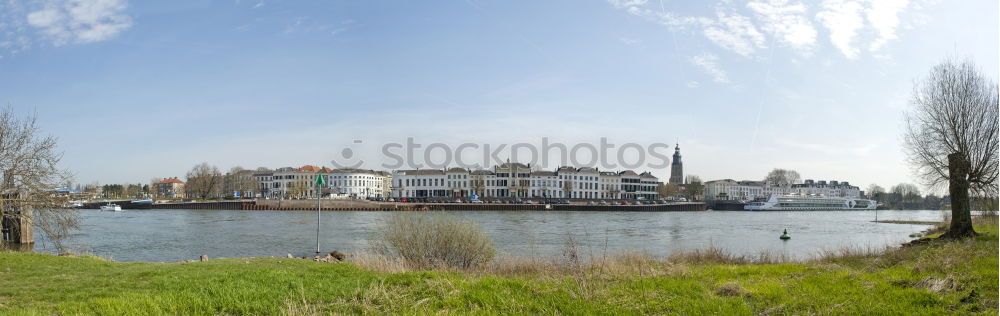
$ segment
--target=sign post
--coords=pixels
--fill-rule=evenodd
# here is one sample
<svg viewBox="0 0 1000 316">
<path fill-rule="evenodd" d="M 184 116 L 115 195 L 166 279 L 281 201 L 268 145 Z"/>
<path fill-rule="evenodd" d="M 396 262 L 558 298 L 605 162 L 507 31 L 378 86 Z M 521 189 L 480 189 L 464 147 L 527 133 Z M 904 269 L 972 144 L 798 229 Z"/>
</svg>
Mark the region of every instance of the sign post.
<svg viewBox="0 0 1000 316">
<path fill-rule="evenodd" d="M 316 255 L 318 256 L 320 253 L 320 239 L 321 217 L 321 204 L 322 186 L 326 184 L 326 181 L 321 169 L 317 174 L 314 182 L 316 187 L 317 209 L 317 220 L 316 243 Z"/>
</svg>

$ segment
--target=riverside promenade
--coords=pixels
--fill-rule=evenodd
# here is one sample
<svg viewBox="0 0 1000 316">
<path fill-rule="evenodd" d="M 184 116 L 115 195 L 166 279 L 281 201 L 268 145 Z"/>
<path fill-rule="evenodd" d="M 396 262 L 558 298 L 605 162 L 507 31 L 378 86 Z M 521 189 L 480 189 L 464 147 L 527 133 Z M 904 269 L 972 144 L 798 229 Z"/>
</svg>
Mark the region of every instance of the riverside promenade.
<svg viewBox="0 0 1000 316">
<path fill-rule="evenodd" d="M 320 206 L 322 210 L 363 211 L 486 211 L 494 210 L 499 211 L 629 211 L 652 212 L 687 211 L 706 211 L 706 204 L 699 202 L 682 202 L 663 204 L 641 205 L 596 205 L 574 204 L 511 204 L 489 203 L 422 203 L 378 202 L 362 200 L 341 200 L 323 199 Z M 244 200 L 236 201 L 182 202 L 145 204 L 133 206 L 129 201 L 113 202 L 120 205 L 125 209 L 208 209 L 231 210 L 315 210 L 317 206 L 317 200 Z M 97 208 L 109 202 L 105 201 L 85 204 L 83 208 Z"/>
</svg>

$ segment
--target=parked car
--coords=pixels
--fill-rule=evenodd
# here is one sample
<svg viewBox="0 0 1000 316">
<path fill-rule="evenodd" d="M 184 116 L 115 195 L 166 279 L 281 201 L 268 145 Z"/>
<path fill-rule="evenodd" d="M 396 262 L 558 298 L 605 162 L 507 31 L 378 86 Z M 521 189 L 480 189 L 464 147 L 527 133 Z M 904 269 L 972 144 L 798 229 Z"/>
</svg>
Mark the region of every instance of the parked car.
<svg viewBox="0 0 1000 316">
<path fill-rule="evenodd" d="M 641 205 L 641 204 L 640 202 L 636 200 L 637 201 L 633 201 L 632 204 L 633 205 Z"/>
<path fill-rule="evenodd" d="M 476 199 L 477 200 L 472 200 L 471 203 L 484 203 L 484 201 Z"/>
<path fill-rule="evenodd" d="M 600 205 L 608 205 L 608 204 L 605 200 L 601 200 L 597 203 Z"/>
<path fill-rule="evenodd" d="M 588 200 L 586 203 L 586 205 L 591 206 L 595 205 L 595 204 L 592 200 Z"/>
</svg>

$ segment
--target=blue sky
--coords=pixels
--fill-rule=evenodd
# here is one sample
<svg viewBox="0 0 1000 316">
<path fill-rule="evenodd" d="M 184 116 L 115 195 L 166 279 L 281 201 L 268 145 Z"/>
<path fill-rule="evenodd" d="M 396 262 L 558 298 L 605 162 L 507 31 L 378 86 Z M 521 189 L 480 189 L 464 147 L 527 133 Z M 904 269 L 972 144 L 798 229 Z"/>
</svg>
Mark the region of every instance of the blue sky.
<svg viewBox="0 0 1000 316">
<path fill-rule="evenodd" d="M 330 164 L 347 145 L 375 169 L 380 145 L 413 137 L 420 143 L 538 143 L 542 137 L 565 143 L 596 143 L 602 136 L 615 143 L 681 143 L 686 172 L 706 178 L 760 179 L 775 166 L 798 170 L 805 178 L 846 180 L 856 184 L 914 182 L 900 147 L 901 120 L 914 82 L 946 56 L 972 57 L 990 77 L 998 78 L 998 5 L 996 1 L 841 0 L 809 1 L 445 1 L 433 3 L 410 1 L 54 1 L 0 3 L 0 102 L 23 114 L 37 113 L 44 130 L 59 137 L 65 164 L 81 183 L 146 182 L 153 177 L 182 176 L 194 164 L 205 161 L 225 169 L 237 165 L 250 168 Z M 649 170 L 666 180 L 669 169 Z"/>
</svg>

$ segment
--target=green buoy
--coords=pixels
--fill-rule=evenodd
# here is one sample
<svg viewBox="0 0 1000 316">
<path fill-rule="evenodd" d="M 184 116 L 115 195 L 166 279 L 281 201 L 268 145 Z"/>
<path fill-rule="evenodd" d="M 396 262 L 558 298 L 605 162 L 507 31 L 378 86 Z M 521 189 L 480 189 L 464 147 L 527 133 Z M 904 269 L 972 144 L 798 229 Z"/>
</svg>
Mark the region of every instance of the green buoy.
<svg viewBox="0 0 1000 316">
<path fill-rule="evenodd" d="M 787 229 L 785 229 L 783 233 L 779 238 L 782 240 L 787 240 L 791 238 L 788 234 L 787 231 Z"/>
</svg>

